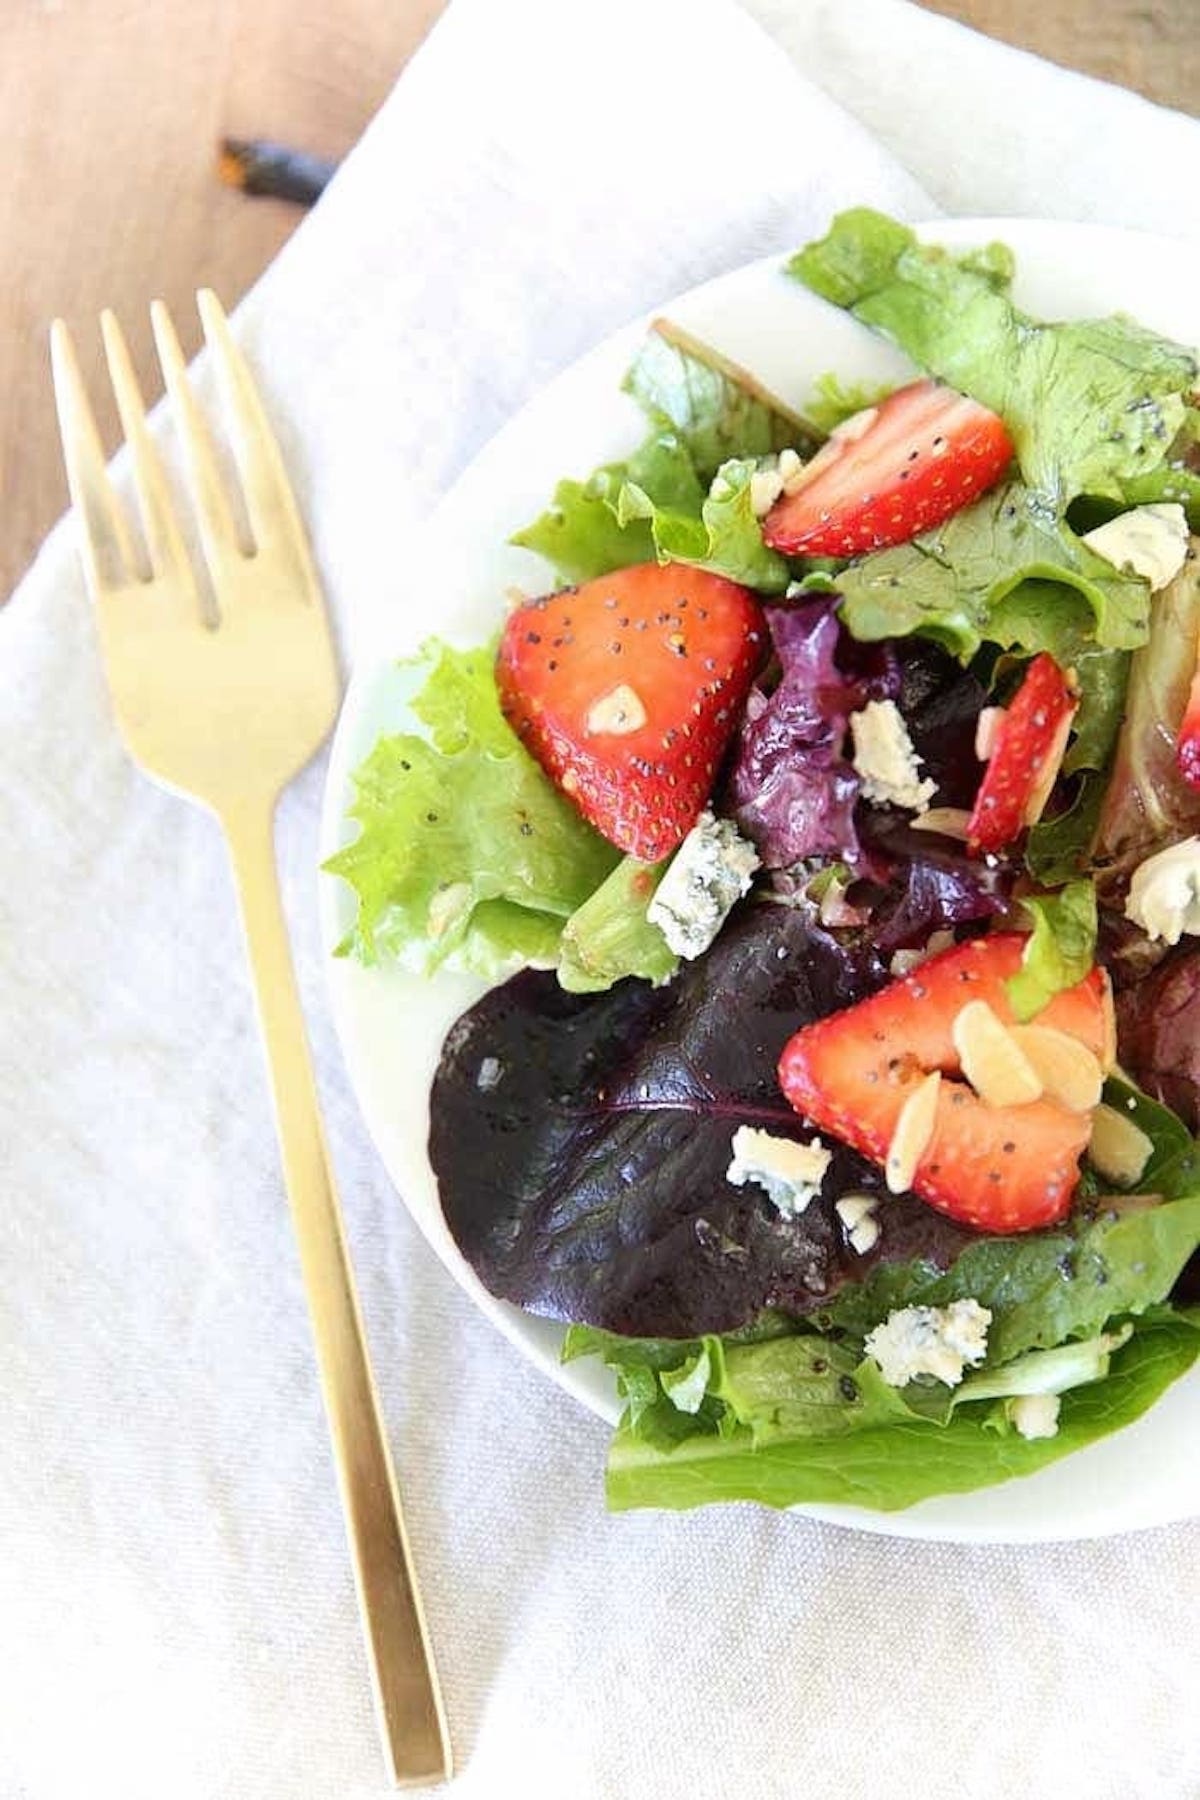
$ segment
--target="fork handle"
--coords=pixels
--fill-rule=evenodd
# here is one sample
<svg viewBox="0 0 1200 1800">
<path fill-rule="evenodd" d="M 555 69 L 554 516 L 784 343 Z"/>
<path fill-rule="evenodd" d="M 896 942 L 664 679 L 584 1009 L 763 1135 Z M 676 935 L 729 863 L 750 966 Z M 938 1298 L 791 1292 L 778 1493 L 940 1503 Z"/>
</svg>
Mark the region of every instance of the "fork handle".
<svg viewBox="0 0 1200 1800">
<path fill-rule="evenodd" d="M 385 1439 L 329 1161 L 280 896 L 273 838 L 274 801 L 225 810 L 222 821 L 234 872 L 269 1069 L 276 1125 L 343 1503 L 389 1769 L 396 1785 L 423 1785 L 450 1777 L 450 1753 L 443 1707 L 412 1565 L 395 1477 Z"/>
</svg>

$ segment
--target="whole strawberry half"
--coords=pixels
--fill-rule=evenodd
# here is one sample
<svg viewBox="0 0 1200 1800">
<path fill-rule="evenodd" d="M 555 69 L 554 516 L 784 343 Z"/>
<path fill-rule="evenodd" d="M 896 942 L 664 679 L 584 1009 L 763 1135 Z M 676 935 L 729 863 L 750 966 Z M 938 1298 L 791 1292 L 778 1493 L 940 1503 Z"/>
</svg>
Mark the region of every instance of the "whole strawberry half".
<svg viewBox="0 0 1200 1800">
<path fill-rule="evenodd" d="M 787 555 L 850 557 L 901 543 L 941 523 L 995 485 L 1012 459 L 1014 446 L 1001 418 L 955 390 L 928 379 L 909 385 L 842 423 L 767 515 L 763 533 L 766 544 Z"/>
<path fill-rule="evenodd" d="M 864 1001 L 803 1028 L 786 1044 L 778 1066 L 782 1090 L 798 1113 L 883 1166 L 906 1102 L 933 1070 L 942 1074 L 931 1135 L 912 1176 L 911 1190 L 936 1209 L 961 1222 L 987 1232 L 1018 1232 L 1049 1225 L 1066 1217 L 1079 1177 L 1079 1159 L 1087 1145 L 1092 1120 L 1047 1097 L 1022 1105 L 993 1105 L 965 1082 L 954 1040 L 955 1017 L 968 1002 L 984 1000 L 1005 1027 L 1016 1023 L 1005 985 L 1020 967 L 1026 938 L 1005 932 L 963 944 L 934 957 Z M 1105 973 L 1095 968 L 1082 983 L 1055 996 L 1036 1021 L 1076 1039 L 1106 1066 L 1112 1050 L 1112 1002 Z"/>
<path fill-rule="evenodd" d="M 592 824 L 622 851 L 646 861 L 658 861 L 678 845 L 702 811 L 768 638 L 760 608 L 749 590 L 727 579 L 681 564 L 640 564 L 519 606 L 508 618 L 497 656 L 497 683 L 504 715 L 542 767 Z"/>
</svg>

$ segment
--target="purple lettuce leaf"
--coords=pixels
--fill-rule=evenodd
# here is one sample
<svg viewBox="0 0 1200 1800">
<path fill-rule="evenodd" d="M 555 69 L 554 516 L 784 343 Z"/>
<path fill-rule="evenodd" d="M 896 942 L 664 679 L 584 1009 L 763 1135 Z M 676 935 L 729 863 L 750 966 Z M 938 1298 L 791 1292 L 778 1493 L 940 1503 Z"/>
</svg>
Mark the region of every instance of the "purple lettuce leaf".
<svg viewBox="0 0 1200 1800">
<path fill-rule="evenodd" d="M 780 673 L 771 692 L 758 685 L 751 691 L 733 751 L 727 799 L 739 827 L 755 842 L 765 867 L 775 870 L 816 855 L 855 864 L 859 851 L 853 815 L 861 784 L 843 753 L 849 715 L 872 699 L 895 698 L 900 687 L 898 662 L 889 646 L 856 646 L 839 628 L 834 595 L 796 606 L 765 609 Z"/>
<path fill-rule="evenodd" d="M 885 888 L 870 901 L 870 936 L 886 957 L 898 949 L 923 946 L 933 932 L 995 918 L 1009 909 L 1014 870 L 1000 859 L 985 860 L 967 855 L 965 845 L 915 829 L 904 817 L 879 811 L 871 814 L 867 841 L 875 863 L 891 864 L 892 875 Z"/>
<path fill-rule="evenodd" d="M 833 1201 L 847 1191 L 879 1192 L 881 1171 L 845 1147 L 837 1147 L 820 1195 L 799 1218 L 785 1219 L 755 1186 L 732 1187 L 726 1179 L 734 1130 L 747 1123 L 793 1138 L 810 1136 L 779 1091 L 775 1069 L 782 1046 L 799 1026 L 865 996 L 886 977 L 877 950 L 849 949 L 815 926 L 805 909 L 751 902 L 739 906 L 711 951 L 660 990 L 632 980 L 592 997 L 565 994 L 551 973 L 527 971 L 488 994 L 449 1031 L 433 1086 L 429 1148 L 447 1222 L 459 1247 L 489 1290 L 532 1312 L 635 1336 L 683 1338 L 741 1328 L 771 1306 L 798 1315 L 820 1307 L 847 1281 L 859 1279 L 880 1261 L 923 1259 L 946 1268 L 973 1236 L 909 1195 L 890 1200 L 880 1210 L 881 1240 L 865 1258 L 847 1249 Z"/>
<path fill-rule="evenodd" d="M 1176 1112 L 1192 1131 L 1200 1130 L 1200 949 L 1182 947 L 1165 958 L 1150 974 L 1117 994 L 1118 1045 L 1121 1065 L 1144 1091 Z"/>
<path fill-rule="evenodd" d="M 926 773 L 938 784 L 933 805 L 971 808 L 985 768 L 974 753 L 978 714 L 988 702 L 987 692 L 980 680 L 937 645 L 915 637 L 897 646 L 900 656 L 900 684 L 897 702 Z"/>
<path fill-rule="evenodd" d="M 838 623 L 836 595 L 795 606 L 766 609 L 779 675 L 776 686 L 752 688 L 734 747 L 726 798 L 741 829 L 754 840 L 767 869 L 780 869 L 813 857 L 836 858 L 857 869 L 862 861 L 861 825 L 866 809 L 856 815 L 861 784 L 846 754 L 849 716 L 872 700 L 893 699 L 899 705 L 916 749 L 937 785 L 939 805 L 970 806 L 982 772 L 974 751 L 976 721 L 987 696 L 982 684 L 936 645 L 917 639 L 901 644 L 858 644 Z"/>
</svg>

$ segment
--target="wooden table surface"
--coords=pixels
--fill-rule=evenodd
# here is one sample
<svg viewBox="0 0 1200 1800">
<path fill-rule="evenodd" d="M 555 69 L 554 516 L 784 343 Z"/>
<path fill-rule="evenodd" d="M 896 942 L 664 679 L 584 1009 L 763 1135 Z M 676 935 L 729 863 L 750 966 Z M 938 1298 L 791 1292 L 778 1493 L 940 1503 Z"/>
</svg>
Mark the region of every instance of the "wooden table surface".
<svg viewBox="0 0 1200 1800">
<path fill-rule="evenodd" d="M 271 136 L 334 158 L 351 146 L 440 10 L 442 0 L 122 0 L 0 0 L 0 116 L 5 124 L 6 168 L 0 199 L 0 598 L 9 592 L 66 501 L 47 373 L 46 331 L 56 313 L 73 326 L 110 443 L 116 424 L 102 381 L 95 318 L 102 305 L 113 305 L 128 327 L 148 394 L 159 391 L 146 314 L 152 296 L 168 300 L 191 350 L 199 336 L 192 299 L 197 285 L 210 283 L 231 306 L 276 252 L 301 215 L 281 202 L 247 200 L 215 181 L 214 149 L 221 136 Z M 1166 104 L 1200 111 L 1200 0 L 929 0 L 934 9 L 1066 64 L 1133 87 Z"/>
</svg>

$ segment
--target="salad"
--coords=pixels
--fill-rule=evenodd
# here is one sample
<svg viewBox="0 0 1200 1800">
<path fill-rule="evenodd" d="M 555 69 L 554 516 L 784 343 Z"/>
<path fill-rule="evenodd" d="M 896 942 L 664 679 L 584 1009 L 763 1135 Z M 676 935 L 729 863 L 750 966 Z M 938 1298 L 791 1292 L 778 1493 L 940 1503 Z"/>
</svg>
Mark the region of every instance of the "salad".
<svg viewBox="0 0 1200 1800">
<path fill-rule="evenodd" d="M 599 1357 L 613 1369 L 625 1408 L 608 1457 L 609 1505 L 679 1507 L 730 1499 L 892 1508 L 1025 1475 L 1133 1421 L 1200 1355 L 1200 674 L 1200 377 L 1195 354 L 1123 317 L 1043 324 L 1015 307 L 1005 246 L 951 255 L 879 213 L 857 208 L 789 260 L 787 274 L 900 347 L 916 372 L 892 391 L 862 392 L 831 371 L 801 417 L 712 348 L 658 321 L 625 378 L 647 421 L 643 440 L 624 460 L 566 477 L 516 539 L 548 564 L 542 591 L 497 597 L 497 637 L 472 648 L 431 639 L 413 661 L 410 728 L 381 739 L 355 775 L 355 836 L 326 866 L 355 890 L 356 917 L 340 953 L 423 972 L 466 967 L 491 985 L 447 1033 L 430 1096 L 429 1152 L 450 1233 L 491 1293 L 566 1325 L 563 1357 Z"/>
</svg>

